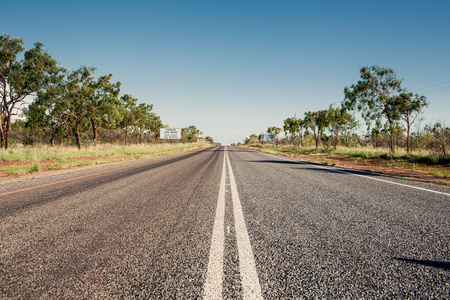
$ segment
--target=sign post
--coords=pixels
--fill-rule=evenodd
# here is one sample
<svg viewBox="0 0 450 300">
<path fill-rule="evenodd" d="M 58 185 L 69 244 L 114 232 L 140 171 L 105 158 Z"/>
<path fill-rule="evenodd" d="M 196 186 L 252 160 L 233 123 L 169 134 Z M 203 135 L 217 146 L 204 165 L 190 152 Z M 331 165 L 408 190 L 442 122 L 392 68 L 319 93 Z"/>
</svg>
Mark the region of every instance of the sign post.
<svg viewBox="0 0 450 300">
<path fill-rule="evenodd" d="M 261 139 L 263 142 L 266 141 L 272 142 L 272 152 L 274 147 L 274 142 L 276 138 L 276 135 L 274 134 L 262 134 L 261 137 Z"/>
<path fill-rule="evenodd" d="M 160 137 L 163 141 L 162 150 L 164 153 L 164 140 L 167 139 L 176 139 L 177 141 L 177 152 L 178 150 L 178 140 L 181 139 L 181 129 L 179 128 L 161 128 L 160 131 Z"/>
</svg>

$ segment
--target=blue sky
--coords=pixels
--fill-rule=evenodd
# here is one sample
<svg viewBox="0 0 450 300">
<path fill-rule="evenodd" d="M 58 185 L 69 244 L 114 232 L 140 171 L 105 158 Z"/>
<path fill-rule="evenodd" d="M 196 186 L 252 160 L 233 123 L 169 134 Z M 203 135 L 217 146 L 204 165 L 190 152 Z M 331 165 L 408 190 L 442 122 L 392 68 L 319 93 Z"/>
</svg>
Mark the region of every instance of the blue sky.
<svg viewBox="0 0 450 300">
<path fill-rule="evenodd" d="M 205 134 L 224 144 L 239 142 L 252 133 L 260 134 L 273 125 L 282 127 L 283 120 L 294 115 L 301 117 L 305 111 L 324 109 L 332 103 L 338 104 L 342 101 L 344 88 L 358 81 L 360 67 L 376 65 L 392 68 L 397 72 L 397 77 L 404 79 L 403 86 L 426 96 L 430 103 L 424 114 L 425 122 L 450 121 L 450 1 L 263 1 L 198 1 L 9 1 L 1 5 L 0 32 L 23 38 L 27 49 L 36 41 L 43 42 L 50 53 L 62 66 L 72 70 L 84 65 L 97 67 L 96 76 L 113 73 L 113 79 L 122 82 L 121 94 L 132 94 L 142 102 L 151 103 L 164 122 L 172 127 L 184 127 L 195 125 Z"/>
</svg>

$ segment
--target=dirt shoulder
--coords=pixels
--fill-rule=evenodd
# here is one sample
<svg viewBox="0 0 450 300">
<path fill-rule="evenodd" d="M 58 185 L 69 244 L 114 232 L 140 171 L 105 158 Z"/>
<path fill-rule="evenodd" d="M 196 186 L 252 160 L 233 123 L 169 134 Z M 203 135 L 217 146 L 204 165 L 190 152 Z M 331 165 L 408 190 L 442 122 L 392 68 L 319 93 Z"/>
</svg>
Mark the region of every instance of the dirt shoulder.
<svg viewBox="0 0 450 300">
<path fill-rule="evenodd" d="M 323 154 L 312 154 L 306 155 L 284 151 L 280 152 L 275 151 L 275 153 L 270 150 L 263 150 L 260 148 L 251 147 L 251 149 L 292 158 L 299 160 L 346 168 L 355 170 L 371 172 L 383 174 L 398 177 L 411 179 L 421 181 L 431 182 L 446 185 L 450 185 L 450 179 L 443 176 L 438 176 L 430 174 L 437 168 L 435 166 L 417 165 L 402 163 L 397 163 L 400 166 L 388 166 L 396 163 L 377 159 L 360 159 L 340 157 L 339 156 Z M 450 171 L 450 167 L 440 167 L 439 171 Z M 414 171 L 412 168 L 418 169 Z"/>
</svg>

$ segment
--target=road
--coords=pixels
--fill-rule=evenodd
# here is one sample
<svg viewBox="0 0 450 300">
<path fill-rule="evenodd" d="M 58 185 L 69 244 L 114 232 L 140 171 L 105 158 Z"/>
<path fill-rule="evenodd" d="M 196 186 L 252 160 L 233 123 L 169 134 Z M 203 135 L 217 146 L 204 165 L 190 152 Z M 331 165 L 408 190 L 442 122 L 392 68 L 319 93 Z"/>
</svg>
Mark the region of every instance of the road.
<svg viewBox="0 0 450 300">
<path fill-rule="evenodd" d="M 290 160 L 237 147 L 215 147 L 207 149 L 124 164 L 120 164 L 0 185 L 1 248 L 0 253 L 0 294 L 2 299 L 125 298 L 151 299 L 226 298 L 232 299 L 371 298 L 448 298 L 450 291 L 450 188 L 446 187 Z"/>
</svg>

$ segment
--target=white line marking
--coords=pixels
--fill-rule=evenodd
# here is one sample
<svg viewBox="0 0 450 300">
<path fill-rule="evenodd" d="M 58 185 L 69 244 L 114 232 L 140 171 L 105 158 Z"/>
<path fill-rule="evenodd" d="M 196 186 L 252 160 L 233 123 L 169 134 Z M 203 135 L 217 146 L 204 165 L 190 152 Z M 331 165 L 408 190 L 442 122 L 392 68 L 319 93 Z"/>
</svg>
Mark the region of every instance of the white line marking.
<svg viewBox="0 0 450 300">
<path fill-rule="evenodd" d="M 224 246 L 224 235 L 225 237 L 224 228 L 225 204 L 225 185 L 226 163 L 226 159 L 224 155 L 221 180 L 220 185 L 217 206 L 210 251 L 209 261 L 203 293 L 203 299 L 222 299 L 223 277 Z"/>
<path fill-rule="evenodd" d="M 261 293 L 261 289 L 257 272 L 254 260 L 254 256 L 252 250 L 248 233 L 246 227 L 242 209 L 233 172 L 227 152 L 225 150 L 225 156 L 227 161 L 230 180 L 234 215 L 239 259 L 241 282 L 243 293 L 243 299 L 263 299 Z"/>
<path fill-rule="evenodd" d="M 296 162 L 300 164 L 304 164 L 313 165 L 314 167 L 321 168 L 333 171 L 339 173 L 347 174 L 361 177 L 373 180 L 375 180 L 392 184 L 411 188 L 426 191 L 428 192 L 450 196 L 450 193 L 441 192 L 423 188 L 404 184 L 394 182 L 368 176 L 359 174 L 355 174 L 353 173 L 335 169 L 313 164 L 312 163 L 304 162 L 299 161 L 282 157 L 269 154 L 265 153 L 262 153 L 268 156 L 274 157 L 279 159 L 283 159 L 289 161 Z"/>
</svg>

